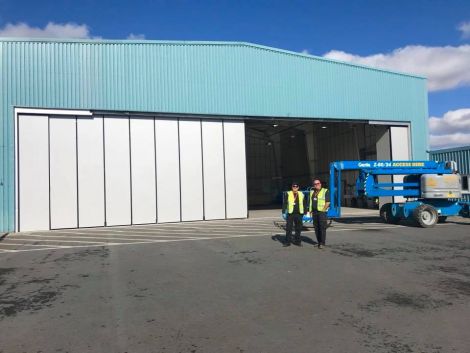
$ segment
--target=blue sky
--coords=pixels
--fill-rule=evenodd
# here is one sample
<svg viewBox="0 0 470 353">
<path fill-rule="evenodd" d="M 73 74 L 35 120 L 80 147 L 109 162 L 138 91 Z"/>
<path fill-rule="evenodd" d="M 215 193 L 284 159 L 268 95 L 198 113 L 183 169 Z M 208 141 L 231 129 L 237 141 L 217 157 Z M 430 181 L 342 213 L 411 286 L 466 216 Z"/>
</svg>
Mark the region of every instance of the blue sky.
<svg viewBox="0 0 470 353">
<path fill-rule="evenodd" d="M 327 1 L 273 0 L 243 1 L 213 0 L 200 1 L 196 0 L 114 1 L 69 0 L 55 1 L 22 1 L 0 0 L 0 35 L 22 35 L 31 33 L 44 36 L 121 38 L 127 38 L 131 35 L 135 38 L 170 40 L 201 40 L 246 41 L 279 48 L 365 64 L 424 74 L 430 78 L 429 111 L 431 118 L 431 134 L 447 133 L 434 141 L 435 147 L 445 147 L 453 145 L 470 144 L 470 0 L 381 0 Z"/>
</svg>

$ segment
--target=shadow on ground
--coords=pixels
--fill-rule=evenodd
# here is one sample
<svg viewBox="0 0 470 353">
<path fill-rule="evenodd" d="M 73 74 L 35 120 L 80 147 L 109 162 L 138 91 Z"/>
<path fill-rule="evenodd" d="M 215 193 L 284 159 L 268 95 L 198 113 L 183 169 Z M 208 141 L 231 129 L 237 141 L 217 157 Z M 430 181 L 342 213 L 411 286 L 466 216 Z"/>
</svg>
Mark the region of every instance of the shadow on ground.
<svg viewBox="0 0 470 353">
<path fill-rule="evenodd" d="M 273 224 L 278 228 L 284 230 L 282 231 L 286 231 L 286 222 L 284 221 L 273 221 Z M 312 230 L 304 225 L 302 227 L 302 231 L 305 231 Z"/>
<path fill-rule="evenodd" d="M 332 219 L 337 223 L 344 224 L 357 224 L 378 223 L 384 223 L 382 219 L 380 217 L 376 216 L 369 216 L 365 217 L 354 217 L 336 218 Z"/>
<path fill-rule="evenodd" d="M 285 235 L 277 234 L 273 236 L 270 238 L 274 241 L 276 241 L 282 244 L 285 244 L 286 242 L 286 237 Z M 317 245 L 318 243 L 309 237 L 305 236 L 301 236 L 301 240 L 304 244 L 305 243 L 313 245 Z"/>
</svg>

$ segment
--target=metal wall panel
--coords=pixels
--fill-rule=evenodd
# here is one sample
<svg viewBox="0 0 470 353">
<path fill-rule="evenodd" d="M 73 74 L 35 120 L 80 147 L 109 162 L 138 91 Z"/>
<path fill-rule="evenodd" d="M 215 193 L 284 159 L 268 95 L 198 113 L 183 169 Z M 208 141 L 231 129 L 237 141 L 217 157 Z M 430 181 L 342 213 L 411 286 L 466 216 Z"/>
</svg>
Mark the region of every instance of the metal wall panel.
<svg viewBox="0 0 470 353">
<path fill-rule="evenodd" d="M 201 130 L 201 122 L 198 120 L 179 120 L 179 127 L 180 156 L 181 194 L 181 221 L 203 220 L 204 216 L 204 198 L 202 174 L 202 153 Z"/>
<path fill-rule="evenodd" d="M 463 147 L 451 148 L 446 149 L 431 151 L 430 154 L 430 160 L 443 161 L 453 161 L 457 162 L 458 169 L 460 173 L 465 174 L 470 174 L 470 146 Z"/>
<path fill-rule="evenodd" d="M 222 121 L 215 121 L 203 120 L 202 123 L 203 162 L 204 199 L 204 211 L 206 220 L 217 219 L 223 219 L 226 217 L 225 210 L 225 178 L 223 132 Z"/>
<path fill-rule="evenodd" d="M 175 119 L 155 119 L 155 128 L 157 164 L 157 220 L 159 223 L 168 222 L 177 222 L 181 220 L 180 211 L 180 191 L 179 152 L 178 121 Z"/>
<path fill-rule="evenodd" d="M 425 78 L 332 61 L 322 58 L 245 43 L 203 42 L 186 42 L 67 40 L 31 40 L 15 38 L 0 40 L 0 80 L 3 93 L 0 97 L 0 134 L 2 138 L 0 158 L 0 230 L 14 230 L 14 158 L 13 107 L 32 107 L 126 111 L 233 116 L 298 118 L 391 120 L 410 122 L 414 159 L 427 159 L 427 99 Z"/>
<path fill-rule="evenodd" d="M 143 118 L 131 117 L 130 121 L 131 143 L 131 159 L 132 181 L 132 206 L 133 224 L 156 223 L 156 218 L 157 214 L 156 207 L 156 185 L 155 164 L 156 160 L 155 151 L 155 139 L 154 118 Z"/>
<path fill-rule="evenodd" d="M 70 228 L 75 228 L 78 226 L 77 211 L 77 176 L 76 121 L 75 117 L 67 117 L 53 116 L 49 118 L 49 128 L 50 150 L 49 154 L 50 170 L 50 207 L 51 229 Z"/>
<path fill-rule="evenodd" d="M 390 127 L 390 132 L 391 150 L 392 160 L 410 160 L 409 136 L 408 127 Z M 404 176 L 402 175 L 393 175 L 393 183 L 402 183 Z M 405 202 L 406 198 L 399 196 L 393 197 L 394 202 Z M 404 189 L 401 187 L 397 187 L 394 189 L 399 190 Z"/>
<path fill-rule="evenodd" d="M 18 193 L 19 199 L 19 231 L 27 231 L 41 229 L 49 229 L 49 151 L 48 128 L 48 116 L 20 116 L 18 127 L 18 161 L 19 183 Z"/>
<path fill-rule="evenodd" d="M 78 174 L 78 179 L 79 191 L 78 195 L 79 201 L 79 227 L 84 227 L 105 226 L 105 205 L 104 182 L 104 162 L 103 127 L 103 118 L 99 115 L 92 118 L 77 118 Z"/>
<path fill-rule="evenodd" d="M 226 214 L 227 218 L 246 218 L 248 213 L 247 204 L 246 164 L 245 147 L 245 126 L 244 122 L 228 121 L 224 121 L 223 125 L 224 131 L 225 168 L 226 190 Z"/>
<path fill-rule="evenodd" d="M 104 116 L 105 156 L 105 165 L 106 225 L 127 225 L 132 223 L 130 175 L 129 119 L 125 117 L 114 117 Z"/>
<path fill-rule="evenodd" d="M 453 161 L 457 162 L 458 169 L 461 174 L 466 175 L 470 175 L 470 146 L 465 146 L 463 147 L 451 148 L 431 151 L 429 158 L 430 160 L 441 161 Z M 470 195 L 463 195 L 462 199 L 470 202 Z"/>
</svg>

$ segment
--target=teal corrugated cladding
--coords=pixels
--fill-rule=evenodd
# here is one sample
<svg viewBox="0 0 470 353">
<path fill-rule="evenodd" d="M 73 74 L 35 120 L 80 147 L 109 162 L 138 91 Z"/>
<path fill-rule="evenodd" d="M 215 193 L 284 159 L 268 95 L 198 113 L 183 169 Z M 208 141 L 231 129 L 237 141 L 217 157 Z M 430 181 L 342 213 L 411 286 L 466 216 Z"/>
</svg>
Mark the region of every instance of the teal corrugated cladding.
<svg viewBox="0 0 470 353">
<path fill-rule="evenodd" d="M 14 160 L 13 111 L 14 106 L 25 107 L 136 111 L 150 112 L 296 118 L 357 119 L 412 122 L 412 151 L 415 159 L 424 159 L 427 145 L 427 95 L 425 79 L 419 77 L 336 62 L 315 57 L 244 43 L 191 42 L 36 40 L 0 39 L 1 111 L 1 178 L 0 197 L 2 208 L 0 220 L 0 230 L 12 230 L 14 226 Z"/>
<path fill-rule="evenodd" d="M 453 148 L 440 150 L 430 151 L 430 160 L 443 161 L 453 161 L 457 162 L 458 169 L 461 174 L 465 174 L 470 175 L 470 146 L 464 146 L 466 147 Z M 468 201 L 470 201 L 470 195 L 466 195 L 464 198 Z"/>
</svg>

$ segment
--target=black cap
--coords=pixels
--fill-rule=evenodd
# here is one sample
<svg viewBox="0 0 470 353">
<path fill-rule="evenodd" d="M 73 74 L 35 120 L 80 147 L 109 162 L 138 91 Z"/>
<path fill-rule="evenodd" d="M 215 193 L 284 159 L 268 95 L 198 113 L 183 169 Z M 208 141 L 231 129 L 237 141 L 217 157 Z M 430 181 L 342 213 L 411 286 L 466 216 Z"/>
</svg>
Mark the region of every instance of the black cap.
<svg viewBox="0 0 470 353">
<path fill-rule="evenodd" d="M 300 186 L 298 182 L 296 181 L 292 181 L 291 186 L 295 185 Z"/>
</svg>

